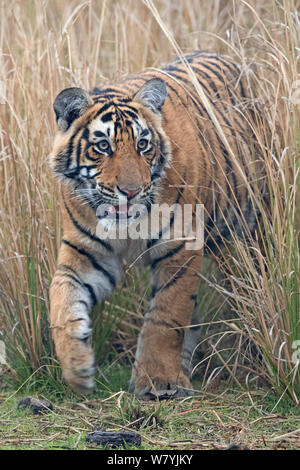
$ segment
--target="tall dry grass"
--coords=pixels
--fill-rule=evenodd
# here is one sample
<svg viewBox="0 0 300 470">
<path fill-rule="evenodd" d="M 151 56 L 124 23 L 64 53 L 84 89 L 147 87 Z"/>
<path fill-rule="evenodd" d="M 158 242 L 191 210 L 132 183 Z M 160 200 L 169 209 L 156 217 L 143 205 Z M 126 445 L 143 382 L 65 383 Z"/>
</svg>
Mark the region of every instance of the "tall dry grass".
<svg viewBox="0 0 300 470">
<path fill-rule="evenodd" d="M 201 311 L 200 321 L 203 335 L 200 346 L 206 353 L 196 368 L 202 369 L 203 384 L 207 385 L 225 372 L 243 387 L 260 377 L 275 389 L 279 399 L 286 395 L 299 405 L 300 395 L 299 365 L 293 359 L 293 343 L 300 338 L 299 313 L 299 179 L 300 123 L 299 103 L 300 0 L 227 1 L 215 0 L 209 3 L 205 0 L 109 1 L 12 0 L 0 3 L 0 103 L 0 189 L 0 324 L 8 355 L 8 372 L 20 383 L 42 367 L 56 381 L 60 375 L 50 339 L 47 316 L 49 283 L 54 270 L 61 234 L 60 195 L 48 165 L 48 157 L 56 129 L 52 106 L 56 94 L 66 86 L 80 86 L 87 89 L 118 78 L 124 73 L 135 72 L 146 67 L 158 67 L 173 57 L 176 49 L 185 52 L 200 48 L 229 54 L 243 65 L 251 80 L 257 80 L 253 100 L 261 102 L 272 134 L 263 150 L 271 195 L 269 207 L 264 207 L 263 230 L 264 248 L 255 240 L 246 246 L 237 240 L 224 251 L 221 258 L 222 277 L 216 275 L 210 263 L 202 274 L 203 280 L 199 296 Z M 147 285 L 145 277 L 137 277 L 130 272 L 124 289 L 113 296 L 100 310 L 95 320 L 95 337 L 99 360 L 108 352 L 104 341 L 112 337 L 113 326 L 117 331 L 113 339 L 118 352 L 128 348 L 127 357 L 131 358 L 137 331 L 141 321 L 141 312 L 147 303 Z M 266 121 L 257 116 L 256 135 L 263 147 Z"/>
</svg>

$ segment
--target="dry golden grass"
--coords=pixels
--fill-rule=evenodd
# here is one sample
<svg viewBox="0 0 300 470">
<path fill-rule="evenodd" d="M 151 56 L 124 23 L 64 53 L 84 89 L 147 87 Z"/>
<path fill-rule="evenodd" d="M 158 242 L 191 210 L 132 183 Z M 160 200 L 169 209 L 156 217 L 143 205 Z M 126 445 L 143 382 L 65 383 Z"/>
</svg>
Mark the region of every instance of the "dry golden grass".
<svg viewBox="0 0 300 470">
<path fill-rule="evenodd" d="M 147 67 L 158 67 L 179 53 L 201 48 L 229 54 L 243 65 L 251 80 L 257 81 L 253 99 L 263 103 L 268 125 L 258 116 L 257 137 L 262 146 L 267 126 L 272 134 L 264 151 L 271 201 L 270 208 L 264 208 L 264 252 L 255 240 L 247 247 L 236 240 L 234 255 L 225 250 L 222 266 L 226 268 L 227 285 L 205 272 L 201 306 L 204 312 L 201 322 L 219 321 L 217 330 L 212 330 L 212 326 L 203 325 L 204 342 L 207 353 L 202 362 L 205 368 L 204 384 L 209 384 L 224 370 L 243 387 L 259 376 L 268 381 L 277 391 L 279 399 L 286 394 L 298 405 L 300 398 L 300 369 L 292 359 L 292 342 L 300 339 L 299 312 L 299 187 L 300 115 L 299 107 L 300 0 L 226 1 L 178 0 L 80 1 L 11 0 L 0 4 L 1 23 L 0 28 L 0 189 L 0 324 L 8 353 L 10 371 L 18 381 L 26 380 L 32 372 L 47 364 L 48 374 L 57 367 L 50 339 L 47 320 L 49 283 L 54 270 L 61 234 L 60 196 L 47 162 L 56 128 L 52 104 L 57 93 L 67 86 L 79 86 L 88 89 L 129 72 L 135 72 Z M 116 304 L 127 314 L 118 325 L 119 336 L 127 345 L 134 346 L 135 326 L 140 324 L 141 303 L 129 288 L 118 295 L 102 309 L 102 318 L 107 318 Z M 223 304 L 231 309 L 229 322 L 226 315 L 216 317 Z M 143 280 L 135 279 L 137 292 L 147 293 Z M 242 369 L 246 371 L 243 379 L 236 373 Z M 211 366 L 212 357 L 220 364 Z M 109 337 L 112 324 L 108 323 L 107 332 Z M 201 98 L 201 87 L 195 86 Z"/>
</svg>

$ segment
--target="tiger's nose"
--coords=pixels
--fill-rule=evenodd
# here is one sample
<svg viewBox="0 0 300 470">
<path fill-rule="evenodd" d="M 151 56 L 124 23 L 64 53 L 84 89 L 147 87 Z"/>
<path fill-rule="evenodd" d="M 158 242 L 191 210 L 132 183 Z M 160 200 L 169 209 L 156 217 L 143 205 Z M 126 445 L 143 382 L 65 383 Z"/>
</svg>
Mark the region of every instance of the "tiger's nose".
<svg viewBox="0 0 300 470">
<path fill-rule="evenodd" d="M 136 188 L 128 187 L 118 187 L 118 188 L 120 192 L 125 194 L 126 195 L 128 199 L 130 199 L 137 195 L 143 189 L 140 187 Z"/>
</svg>

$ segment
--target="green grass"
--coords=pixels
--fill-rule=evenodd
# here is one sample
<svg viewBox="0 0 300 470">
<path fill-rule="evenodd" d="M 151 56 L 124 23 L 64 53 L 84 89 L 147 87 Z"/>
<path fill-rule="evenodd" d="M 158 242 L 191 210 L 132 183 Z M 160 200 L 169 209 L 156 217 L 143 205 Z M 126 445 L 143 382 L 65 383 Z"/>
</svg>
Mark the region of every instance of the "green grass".
<svg viewBox="0 0 300 470">
<path fill-rule="evenodd" d="M 142 438 L 141 449 L 225 449 L 231 444 L 236 444 L 253 449 L 276 449 L 280 448 L 291 449 L 300 448 L 300 409 L 280 403 L 274 412 L 277 400 L 271 392 L 264 390 L 248 392 L 241 392 L 238 388 L 229 389 L 221 386 L 216 390 L 209 392 L 198 391 L 193 398 L 179 400 L 156 402 L 143 402 L 124 390 L 124 385 L 129 377 L 129 367 L 115 368 L 108 378 L 110 384 L 87 397 L 78 397 L 68 389 L 63 396 L 57 396 L 56 392 L 50 389 L 39 395 L 46 397 L 52 401 L 54 407 L 53 411 L 42 415 L 35 415 L 28 409 L 18 409 L 17 405 L 21 397 L 28 396 L 29 390 L 25 387 L 17 394 L 6 392 L 0 395 L 0 449 L 74 449 L 81 450 L 101 447 L 85 443 L 86 434 L 99 427 L 112 431 L 131 430 L 141 433 Z M 293 431 L 299 429 L 298 434 Z M 195 388 L 199 386 L 196 381 Z"/>
</svg>

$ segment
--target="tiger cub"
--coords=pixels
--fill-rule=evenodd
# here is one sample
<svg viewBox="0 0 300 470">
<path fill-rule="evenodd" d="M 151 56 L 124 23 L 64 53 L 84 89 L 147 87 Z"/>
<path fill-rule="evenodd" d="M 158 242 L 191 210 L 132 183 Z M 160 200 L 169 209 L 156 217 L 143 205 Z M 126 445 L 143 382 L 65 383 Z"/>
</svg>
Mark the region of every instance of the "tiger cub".
<svg viewBox="0 0 300 470">
<path fill-rule="evenodd" d="M 256 189 L 252 183 L 256 176 L 254 160 L 259 161 L 259 151 L 251 125 L 247 81 L 240 66 L 228 57 L 204 51 L 195 51 L 159 70 L 149 70 L 135 76 L 129 76 L 117 83 L 98 88 L 89 93 L 80 88 L 69 88 L 60 92 L 53 103 L 58 129 L 51 157 L 51 166 L 62 187 L 64 234 L 50 291 L 50 316 L 54 342 L 65 380 L 82 393 L 92 391 L 94 384 L 95 363 L 91 341 L 91 323 L 89 315 L 94 306 L 108 297 L 121 281 L 124 260 L 152 266 L 152 300 L 139 336 L 131 381 L 134 392 L 143 399 L 180 397 L 192 393 L 188 366 L 197 340 L 197 327 L 191 327 L 200 280 L 201 262 L 204 251 L 218 254 L 222 241 L 230 237 L 232 231 L 242 237 L 254 232 L 257 222 L 257 213 L 252 196 Z M 195 234 L 197 206 L 204 208 L 203 243 L 191 249 L 186 241 L 196 239 L 185 234 L 180 237 L 175 236 L 176 211 L 180 212 L 179 220 L 183 219 L 184 207 L 190 207 L 192 233 Z M 129 228 L 137 221 L 145 225 L 155 208 L 163 204 L 172 209 L 167 218 L 160 218 L 155 230 L 150 222 L 142 236 L 128 237 Z M 120 228 L 127 224 L 125 237 L 111 227 Z M 135 205 L 145 210 L 143 216 L 137 211 L 132 215 Z M 196 81 L 200 85 L 206 100 L 197 91 Z"/>
</svg>

